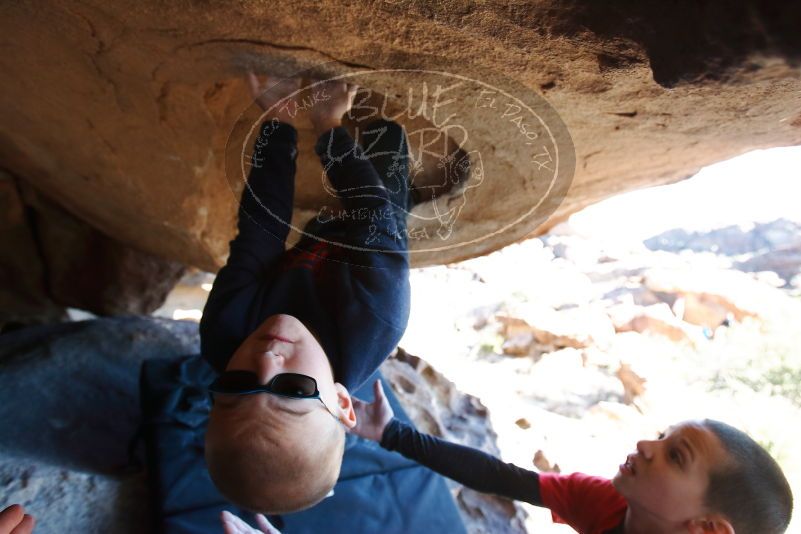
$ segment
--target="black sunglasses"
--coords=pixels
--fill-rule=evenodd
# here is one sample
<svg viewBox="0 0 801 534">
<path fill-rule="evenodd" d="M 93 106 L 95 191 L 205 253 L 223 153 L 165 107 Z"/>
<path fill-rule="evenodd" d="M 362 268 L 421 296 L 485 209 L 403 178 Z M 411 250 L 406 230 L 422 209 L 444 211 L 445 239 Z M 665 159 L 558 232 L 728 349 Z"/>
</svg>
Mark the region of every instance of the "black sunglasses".
<svg viewBox="0 0 801 534">
<path fill-rule="evenodd" d="M 242 370 L 233 370 L 224 372 L 216 378 L 208 388 L 210 392 L 219 394 L 234 395 L 246 395 L 264 392 L 285 397 L 305 399 L 319 398 L 316 380 L 312 377 L 306 375 L 294 373 L 281 373 L 276 375 L 266 384 L 260 384 L 258 375 L 252 371 Z"/>
<path fill-rule="evenodd" d="M 233 370 L 223 372 L 212 382 L 208 389 L 211 394 L 212 404 L 214 399 L 214 394 L 237 395 L 246 395 L 260 393 L 267 393 L 279 396 L 298 399 L 315 399 L 320 401 L 332 417 L 339 421 L 338 417 L 330 410 L 321 397 L 314 378 L 306 375 L 295 373 L 281 373 L 276 375 L 266 384 L 260 384 L 258 375 L 252 371 L 242 370 Z"/>
</svg>

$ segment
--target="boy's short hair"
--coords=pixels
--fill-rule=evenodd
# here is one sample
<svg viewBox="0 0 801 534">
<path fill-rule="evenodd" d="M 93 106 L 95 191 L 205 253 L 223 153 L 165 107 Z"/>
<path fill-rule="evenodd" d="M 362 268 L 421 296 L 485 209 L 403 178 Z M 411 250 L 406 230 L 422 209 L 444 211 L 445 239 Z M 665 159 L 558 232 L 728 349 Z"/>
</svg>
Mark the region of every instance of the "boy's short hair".
<svg viewBox="0 0 801 534">
<path fill-rule="evenodd" d="M 745 433 L 727 424 L 714 420 L 707 419 L 701 422 L 708 429 L 716 435 L 729 455 L 729 461 L 724 463 L 724 467 L 711 472 L 706 497 L 706 505 L 713 510 L 724 515 L 731 523 L 737 534 L 779 534 L 785 532 L 791 518 L 793 503 L 791 488 L 780 467 L 765 449 Z"/>
<path fill-rule="evenodd" d="M 253 512 L 267 514 L 278 514 L 299 511 L 315 505 L 328 495 L 338 479 L 345 443 L 344 431 L 339 424 L 330 425 L 322 434 L 312 426 L 307 429 L 309 433 L 302 435 L 288 435 L 287 429 L 244 419 L 235 435 L 217 431 L 212 418 L 207 432 L 205 456 L 209 472 L 215 485 L 222 495 L 232 503 Z"/>
</svg>

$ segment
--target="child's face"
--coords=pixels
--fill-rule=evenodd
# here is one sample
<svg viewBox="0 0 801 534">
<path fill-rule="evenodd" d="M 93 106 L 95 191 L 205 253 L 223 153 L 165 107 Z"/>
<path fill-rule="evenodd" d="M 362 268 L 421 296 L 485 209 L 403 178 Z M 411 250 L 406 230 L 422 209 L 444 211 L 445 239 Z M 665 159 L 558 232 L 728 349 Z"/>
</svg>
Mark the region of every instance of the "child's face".
<svg viewBox="0 0 801 534">
<path fill-rule="evenodd" d="M 341 384 L 335 383 L 329 361 L 319 342 L 303 323 L 294 317 L 282 314 L 268 317 L 238 348 L 228 363 L 226 370 L 246 370 L 254 372 L 258 375 L 260 383 L 265 384 L 275 375 L 281 373 L 299 373 L 315 378 L 322 399 L 344 424 L 350 426 L 351 419 L 355 420 L 351 413 L 349 393 Z M 284 404 L 291 404 L 294 410 L 321 411 L 324 416 L 330 418 L 325 412 L 325 407 L 317 400 L 274 399 L 260 399 L 265 402 Z M 247 404 L 251 396 L 228 399 L 228 402 Z"/>
<path fill-rule="evenodd" d="M 685 422 L 672 427 L 656 440 L 644 440 L 637 443 L 636 452 L 629 455 L 613 479 L 614 486 L 627 501 L 630 507 L 657 519 L 675 524 L 682 524 L 707 513 L 704 503 L 710 472 L 720 467 L 727 459 L 728 455 L 716 435 L 698 422 Z"/>
</svg>

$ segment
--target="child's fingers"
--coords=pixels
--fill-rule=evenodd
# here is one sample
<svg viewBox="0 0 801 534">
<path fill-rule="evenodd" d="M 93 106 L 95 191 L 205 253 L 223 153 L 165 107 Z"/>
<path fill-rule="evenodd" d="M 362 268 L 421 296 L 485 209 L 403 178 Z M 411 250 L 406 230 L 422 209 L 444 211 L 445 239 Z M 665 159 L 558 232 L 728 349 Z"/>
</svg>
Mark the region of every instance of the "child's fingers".
<svg viewBox="0 0 801 534">
<path fill-rule="evenodd" d="M 9 506 L 0 512 L 0 531 L 5 532 L 10 532 L 11 528 L 19 524 L 24 516 L 24 511 L 22 506 L 18 504 L 14 504 Z"/>
<path fill-rule="evenodd" d="M 10 534 L 31 534 L 33 530 L 35 524 L 35 520 L 31 515 L 25 514 L 23 520 L 12 530 Z"/>
<path fill-rule="evenodd" d="M 259 528 L 266 534 L 281 534 L 267 519 L 263 514 L 256 514 L 256 521 Z"/>
<path fill-rule="evenodd" d="M 358 90 L 358 86 L 354 84 L 348 84 L 347 91 L 348 104 L 349 108 L 352 107 L 356 95 Z"/>
<path fill-rule="evenodd" d="M 258 79 L 252 70 L 248 70 L 247 79 L 250 90 L 252 96 L 256 97 L 259 93 L 259 84 Z"/>
<path fill-rule="evenodd" d="M 225 534 L 246 534 L 253 530 L 241 518 L 227 511 L 223 511 L 221 515 L 225 532 Z"/>
<path fill-rule="evenodd" d="M 381 380 L 377 380 L 374 384 L 374 394 L 376 402 L 383 402 L 385 397 Z"/>
<path fill-rule="evenodd" d="M 328 80 L 324 82 L 324 86 L 332 95 L 336 97 L 340 97 L 347 94 L 347 83 L 343 81 L 337 80 Z"/>
<path fill-rule="evenodd" d="M 276 87 L 277 87 L 285 92 L 293 92 L 300 87 L 300 79 L 296 77 L 290 78 L 284 78 L 278 79 L 276 83 Z"/>
</svg>

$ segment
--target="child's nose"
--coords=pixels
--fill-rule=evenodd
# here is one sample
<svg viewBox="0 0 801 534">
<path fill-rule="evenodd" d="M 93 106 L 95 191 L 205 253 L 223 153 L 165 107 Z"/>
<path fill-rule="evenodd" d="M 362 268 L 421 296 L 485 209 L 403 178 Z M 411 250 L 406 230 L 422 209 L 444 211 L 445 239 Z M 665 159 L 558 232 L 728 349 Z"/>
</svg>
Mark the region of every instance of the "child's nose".
<svg viewBox="0 0 801 534">
<path fill-rule="evenodd" d="M 639 454 L 646 459 L 649 460 L 653 457 L 653 449 L 654 445 L 653 441 L 643 440 L 638 441 L 636 447 Z"/>
<path fill-rule="evenodd" d="M 270 351 L 268 351 L 257 355 L 256 365 L 257 373 L 259 377 L 260 383 L 264 384 L 273 376 L 281 371 L 285 364 L 285 360 L 284 356 Z"/>
</svg>

